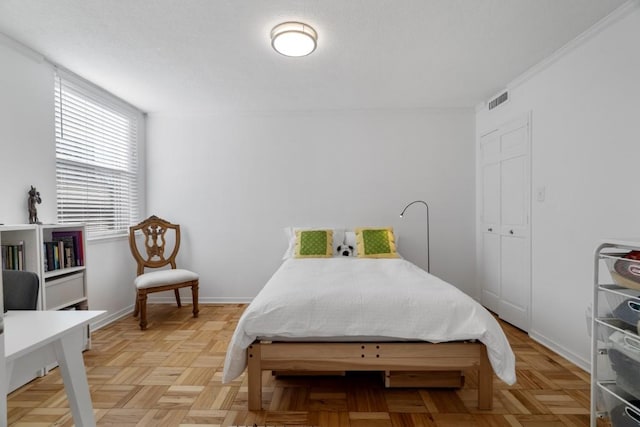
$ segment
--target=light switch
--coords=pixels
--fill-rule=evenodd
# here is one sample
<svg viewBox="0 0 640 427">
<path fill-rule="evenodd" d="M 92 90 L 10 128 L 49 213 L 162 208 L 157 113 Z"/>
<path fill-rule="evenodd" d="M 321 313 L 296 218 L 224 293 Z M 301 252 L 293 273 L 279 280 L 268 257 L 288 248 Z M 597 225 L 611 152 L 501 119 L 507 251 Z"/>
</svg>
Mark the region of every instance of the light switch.
<svg viewBox="0 0 640 427">
<path fill-rule="evenodd" d="M 539 186 L 536 190 L 536 197 L 539 202 L 544 202 L 546 193 L 546 187 L 544 186 L 540 187 Z"/>
</svg>

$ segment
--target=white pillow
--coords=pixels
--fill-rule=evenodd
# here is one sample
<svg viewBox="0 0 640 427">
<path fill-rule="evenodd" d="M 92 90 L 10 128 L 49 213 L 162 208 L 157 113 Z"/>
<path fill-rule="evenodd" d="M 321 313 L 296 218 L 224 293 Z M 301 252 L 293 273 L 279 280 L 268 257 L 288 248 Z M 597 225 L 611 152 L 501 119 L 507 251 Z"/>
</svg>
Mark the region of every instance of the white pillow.
<svg viewBox="0 0 640 427">
<path fill-rule="evenodd" d="M 283 256 L 282 259 L 285 260 L 289 258 L 293 258 L 295 254 L 296 232 L 298 230 L 309 230 L 313 229 L 318 230 L 333 230 L 333 253 L 335 257 L 337 253 L 337 247 L 343 243 L 345 238 L 345 234 L 343 229 L 338 229 L 330 227 L 285 227 L 284 229 L 288 244 L 288 247 Z"/>
</svg>

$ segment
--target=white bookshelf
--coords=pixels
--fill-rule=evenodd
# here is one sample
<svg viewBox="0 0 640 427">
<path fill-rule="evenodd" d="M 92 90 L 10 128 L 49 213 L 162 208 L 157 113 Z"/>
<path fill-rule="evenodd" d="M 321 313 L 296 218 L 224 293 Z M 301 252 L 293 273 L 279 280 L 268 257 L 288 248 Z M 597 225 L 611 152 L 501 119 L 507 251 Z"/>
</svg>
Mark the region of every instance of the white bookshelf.
<svg viewBox="0 0 640 427">
<path fill-rule="evenodd" d="M 16 224 L 16 225 L 0 225 L 0 241 L 4 244 L 22 244 L 24 253 L 23 270 L 36 273 L 40 280 L 38 303 L 38 310 L 88 309 L 88 301 L 86 271 L 86 231 L 83 224 Z M 79 236 L 82 249 L 80 264 L 71 266 L 62 265 L 56 269 L 44 267 L 48 264 L 47 259 L 46 242 L 54 241 L 54 235 L 71 231 Z M 24 373 L 17 378 L 13 378 L 9 388 L 9 393 L 38 376 L 43 375 L 54 366 L 43 366 L 40 371 Z M 90 347 L 90 332 L 88 326 L 83 333 L 83 350 Z"/>
<path fill-rule="evenodd" d="M 85 227 L 82 225 L 73 225 L 65 224 L 63 225 L 43 225 L 39 226 L 42 250 L 42 260 L 40 263 L 41 288 L 44 289 L 42 301 L 42 308 L 46 310 L 51 310 L 66 309 L 70 307 L 77 307 L 83 309 L 88 309 L 88 300 L 86 282 L 86 244 Z M 66 266 L 63 268 L 45 270 L 45 262 L 44 257 L 46 257 L 45 243 L 53 240 L 53 236 L 59 232 L 79 232 L 81 233 L 81 241 L 76 242 L 82 246 L 81 265 L 71 266 Z"/>
</svg>

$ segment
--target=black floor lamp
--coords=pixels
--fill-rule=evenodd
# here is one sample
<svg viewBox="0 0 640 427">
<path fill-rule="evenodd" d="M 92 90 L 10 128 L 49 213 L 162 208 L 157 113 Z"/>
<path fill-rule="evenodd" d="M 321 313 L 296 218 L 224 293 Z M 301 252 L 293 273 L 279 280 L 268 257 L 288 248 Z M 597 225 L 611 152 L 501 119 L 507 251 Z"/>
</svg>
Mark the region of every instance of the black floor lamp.
<svg viewBox="0 0 640 427">
<path fill-rule="evenodd" d="M 406 211 L 411 205 L 418 203 L 424 204 L 426 208 L 426 222 L 427 226 L 426 231 L 426 235 L 427 257 L 427 272 L 430 272 L 430 262 L 429 227 L 429 206 L 425 201 L 421 200 L 417 200 L 412 202 L 405 206 L 400 215 L 401 219 Z"/>
</svg>

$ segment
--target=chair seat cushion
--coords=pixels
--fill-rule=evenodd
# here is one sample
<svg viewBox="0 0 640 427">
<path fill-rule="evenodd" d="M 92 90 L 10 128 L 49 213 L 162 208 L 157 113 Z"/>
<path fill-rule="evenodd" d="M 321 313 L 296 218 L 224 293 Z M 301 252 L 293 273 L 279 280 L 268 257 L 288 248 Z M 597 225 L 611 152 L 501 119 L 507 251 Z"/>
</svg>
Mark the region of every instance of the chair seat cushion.
<svg viewBox="0 0 640 427">
<path fill-rule="evenodd" d="M 134 283 L 137 289 L 142 289 L 175 284 L 197 280 L 199 279 L 199 275 L 191 271 L 183 269 L 170 269 L 168 270 L 160 270 L 142 274 L 135 279 Z"/>
</svg>

